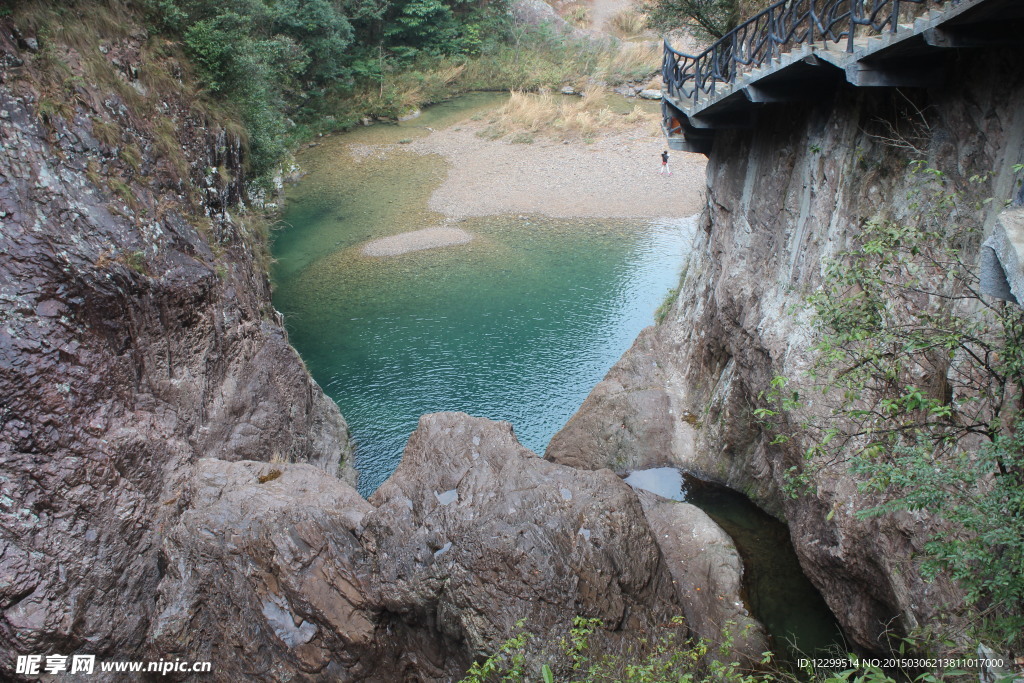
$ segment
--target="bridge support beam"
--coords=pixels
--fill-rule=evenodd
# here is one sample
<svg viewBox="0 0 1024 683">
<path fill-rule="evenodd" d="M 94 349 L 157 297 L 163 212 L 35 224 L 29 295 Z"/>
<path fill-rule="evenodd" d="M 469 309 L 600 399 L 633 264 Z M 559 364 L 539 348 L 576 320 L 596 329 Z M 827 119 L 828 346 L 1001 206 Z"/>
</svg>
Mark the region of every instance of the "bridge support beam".
<svg viewBox="0 0 1024 683">
<path fill-rule="evenodd" d="M 845 72 L 847 81 L 851 84 L 858 87 L 938 87 L 943 84 L 945 68 L 943 64 L 919 64 L 909 65 L 905 64 L 893 65 L 855 62 L 846 66 Z"/>
<path fill-rule="evenodd" d="M 922 35 L 927 45 L 940 48 L 970 48 L 992 46 L 1012 45 L 1019 44 L 1024 33 L 1024 22 L 1017 20 L 1011 20 L 998 25 L 987 24 L 945 27 L 925 30 Z"/>
</svg>

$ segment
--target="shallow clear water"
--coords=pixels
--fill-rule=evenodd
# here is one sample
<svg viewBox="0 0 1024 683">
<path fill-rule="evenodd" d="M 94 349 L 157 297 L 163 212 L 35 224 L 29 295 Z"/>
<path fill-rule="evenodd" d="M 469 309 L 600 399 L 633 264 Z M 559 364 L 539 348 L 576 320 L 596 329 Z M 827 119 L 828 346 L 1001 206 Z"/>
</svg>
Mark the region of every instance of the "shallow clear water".
<svg viewBox="0 0 1024 683">
<path fill-rule="evenodd" d="M 394 143 L 427 126 L 437 127 L 495 105 L 494 95 L 464 102 L 441 113 L 432 110 L 406 127 L 377 127 L 330 139 L 299 157 L 309 175 L 289 191 L 284 224 L 275 241 L 275 306 L 284 313 L 291 339 L 321 386 L 339 404 L 356 440 L 361 493 L 370 494 L 392 473 L 420 414 L 457 409 L 478 416 L 511 421 L 522 444 L 539 453 L 643 328 L 653 322 L 653 312 L 676 282 L 692 236 L 693 220 L 638 221 L 546 218 L 534 216 L 492 217 L 460 221 L 457 226 L 475 235 L 471 243 L 386 258 L 365 258 L 358 246 L 375 238 L 439 224 L 441 218 L 426 209 L 426 199 L 444 176 L 444 159 L 411 154 L 394 144 L 383 159 L 373 153 L 354 158 L 348 145 Z"/>
</svg>

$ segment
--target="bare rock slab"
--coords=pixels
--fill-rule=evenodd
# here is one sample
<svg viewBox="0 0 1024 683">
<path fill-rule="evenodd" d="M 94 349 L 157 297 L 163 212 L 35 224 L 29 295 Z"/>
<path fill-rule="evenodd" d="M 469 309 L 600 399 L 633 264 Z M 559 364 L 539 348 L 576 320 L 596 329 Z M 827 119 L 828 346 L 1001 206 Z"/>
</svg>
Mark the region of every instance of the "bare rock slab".
<svg viewBox="0 0 1024 683">
<path fill-rule="evenodd" d="M 574 616 L 597 617 L 605 623 L 604 646 L 614 652 L 671 615 L 681 614 L 669 574 L 634 492 L 609 470 L 581 471 L 544 461 L 518 443 L 510 425 L 454 412 L 422 416 L 396 472 L 370 499 L 377 509 L 365 518 L 366 537 L 373 539 L 374 575 L 386 611 L 420 614 L 450 639 L 462 641 L 473 656 L 491 650 L 524 619 L 528 630 L 553 643 L 568 630 Z"/>
<path fill-rule="evenodd" d="M 770 650 L 765 627 L 748 613 L 742 598 L 743 562 L 730 536 L 701 509 L 688 503 L 667 500 L 649 492 L 641 492 L 639 496 L 647 519 L 664 555 L 684 607 L 687 621 L 695 634 L 715 648 L 725 642 L 730 643 L 731 657 L 736 657 L 745 665 L 756 666 L 765 651 Z"/>
<path fill-rule="evenodd" d="M 161 563 L 166 569 L 157 594 L 157 612 L 148 642 L 154 654 L 167 658 L 173 656 L 216 662 L 217 680 L 252 680 L 252 672 L 261 672 L 259 680 L 304 680 L 318 675 L 341 681 L 363 676 L 372 669 L 378 619 L 367 573 L 370 563 L 357 537 L 360 521 L 373 508 L 348 485 L 306 464 L 276 464 L 201 459 L 185 494 L 190 504 L 162 542 Z"/>
</svg>

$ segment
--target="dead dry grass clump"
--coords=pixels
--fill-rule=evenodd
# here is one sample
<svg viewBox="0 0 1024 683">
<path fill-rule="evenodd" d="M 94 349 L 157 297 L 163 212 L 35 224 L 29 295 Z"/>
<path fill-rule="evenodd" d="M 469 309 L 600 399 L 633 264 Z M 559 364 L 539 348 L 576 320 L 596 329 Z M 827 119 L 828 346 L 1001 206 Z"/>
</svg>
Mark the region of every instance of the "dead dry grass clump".
<svg viewBox="0 0 1024 683">
<path fill-rule="evenodd" d="M 591 16 L 591 10 L 589 6 L 582 2 L 568 2 L 559 6 L 558 13 L 570 24 L 579 28 L 587 28 L 590 22 Z"/>
<path fill-rule="evenodd" d="M 613 95 L 605 88 L 591 87 L 580 96 L 568 96 L 551 92 L 529 93 L 513 91 L 506 105 L 496 113 L 490 124 L 481 134 L 490 139 L 507 138 L 513 142 L 532 142 L 535 136 L 565 137 L 588 139 L 600 133 L 606 133 L 633 127 L 638 123 L 657 117 L 636 106 L 631 112 L 623 113 L 614 111 L 609 105 L 609 97 Z"/>
<path fill-rule="evenodd" d="M 626 8 L 608 18 L 605 25 L 605 29 L 613 35 L 624 40 L 633 40 L 644 35 L 646 31 L 646 17 L 642 14 L 631 8 Z"/>
<path fill-rule="evenodd" d="M 647 80 L 660 69 L 663 54 L 661 46 L 655 41 L 643 43 L 624 43 L 616 50 L 609 52 L 601 62 L 598 71 L 603 80 L 614 85 L 626 81 Z"/>
</svg>

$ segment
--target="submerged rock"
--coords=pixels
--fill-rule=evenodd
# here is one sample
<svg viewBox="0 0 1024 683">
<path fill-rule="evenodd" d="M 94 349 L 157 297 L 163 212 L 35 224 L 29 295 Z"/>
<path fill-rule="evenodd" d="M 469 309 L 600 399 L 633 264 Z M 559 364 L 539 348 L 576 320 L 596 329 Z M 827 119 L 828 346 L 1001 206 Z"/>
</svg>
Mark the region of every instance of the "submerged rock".
<svg viewBox="0 0 1024 683">
<path fill-rule="evenodd" d="M 450 227 L 432 227 L 398 234 L 370 241 L 361 247 L 360 251 L 364 255 L 374 257 L 396 256 L 411 252 L 464 244 L 468 243 L 474 239 L 473 234 L 460 228 Z"/>
</svg>

